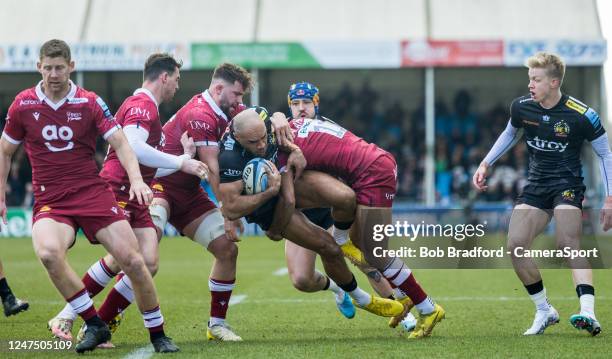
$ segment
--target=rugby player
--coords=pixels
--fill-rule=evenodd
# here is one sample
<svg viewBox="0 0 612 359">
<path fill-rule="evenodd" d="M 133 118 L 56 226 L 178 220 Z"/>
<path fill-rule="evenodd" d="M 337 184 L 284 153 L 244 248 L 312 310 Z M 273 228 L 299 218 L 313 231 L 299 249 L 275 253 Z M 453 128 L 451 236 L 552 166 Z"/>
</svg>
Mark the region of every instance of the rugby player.
<svg viewBox="0 0 612 359">
<path fill-rule="evenodd" d="M 296 202 L 297 208 L 304 208 L 324 205 L 334 208 L 336 215 L 341 207 L 348 207 L 344 210 L 349 214 L 348 221 L 353 220 L 356 206 L 356 198 L 354 192 L 350 187 L 325 173 L 314 171 L 306 171 L 295 183 L 297 195 Z M 297 245 L 290 241 L 285 241 L 285 253 L 290 279 L 296 289 L 306 292 L 324 290 L 327 277 L 315 269 L 316 253 Z M 319 89 L 311 83 L 305 82 L 298 82 L 290 86 L 288 93 L 288 103 L 292 117 L 289 121 L 300 118 L 313 118 L 330 121 L 319 114 Z M 340 246 L 345 256 L 349 259 L 366 275 L 372 286 L 379 295 L 386 298 L 393 298 L 393 290 L 381 273 L 366 262 L 361 252 L 349 240 Z M 328 207 L 323 209 L 304 209 L 304 213 L 308 214 L 312 211 L 320 213 L 324 218 L 322 223 L 318 223 L 322 228 L 331 229 L 334 222 Z M 411 307 L 405 304 L 405 311 L 401 316 L 390 318 L 389 325 L 394 328 L 408 313 Z M 344 314 L 347 309 L 341 305 L 336 294 L 336 299 L 340 311 Z M 316 198 L 312 194 L 317 194 Z"/>
<path fill-rule="evenodd" d="M 507 249 L 511 251 L 514 270 L 526 289 L 536 308 L 535 318 L 531 327 L 525 331 L 524 335 L 542 334 L 546 328 L 559 322 L 559 313 L 549 302 L 540 272 L 533 259 L 515 256 L 514 249 L 519 247 L 530 248 L 535 238 L 546 228 L 552 217 L 556 218 L 555 227 L 558 248 L 580 249 L 582 218 L 582 204 L 585 188 L 582 175 L 580 156 L 582 143 L 586 140 L 590 142 L 599 160 L 607 196 L 600 217 L 605 232 L 612 226 L 612 154 L 609 148 L 607 135 L 595 110 L 576 99 L 560 92 L 565 72 L 565 64 L 560 57 L 552 53 L 540 52 L 527 60 L 529 94 L 515 99 L 510 106 L 511 118 L 506 127 L 478 168 L 473 177 L 473 184 L 480 191 L 486 190 L 486 179 L 488 170 L 496 161 L 525 135 L 529 153 L 529 167 L 528 182 L 519 196 L 510 220 L 508 235 Z M 601 327 L 595 316 L 592 271 L 586 258 L 568 259 L 580 304 L 580 313 L 570 316 L 570 323 L 578 329 L 584 329 L 594 336 L 600 333 Z"/>
<path fill-rule="evenodd" d="M 53 39 L 41 45 L 37 67 L 43 78 L 37 85 L 18 94 L 9 109 L 0 145 L 0 213 L 6 223 L 5 186 L 12 156 L 23 141 L 33 170 L 33 184 L 35 200 L 32 235 L 34 250 L 59 292 L 88 325 L 83 340 L 74 347 L 80 353 L 95 349 L 97 345 L 110 340 L 111 334 L 107 325 L 99 317 L 85 287 L 67 261 L 66 252 L 74 243 L 77 229 L 81 228 L 91 243 L 103 243 L 106 250 L 113 255 L 124 272 L 132 279 L 136 299 L 155 350 L 159 352 L 175 352 L 179 350 L 164 333 L 163 320 L 153 280 L 139 251 L 136 237 L 115 199 L 112 190 L 100 176 L 94 158 L 96 137 L 99 133 L 114 149 L 129 178 L 129 200 L 136 198 L 140 205 L 150 203 L 153 194 L 142 178 L 137 159 L 122 131 L 102 99 L 95 94 L 78 87 L 69 79 L 75 65 L 68 45 L 63 41 Z"/>
<path fill-rule="evenodd" d="M 4 273 L 3 268 L 2 262 L 0 260 L 0 298 L 2 301 L 4 313 L 6 317 L 17 314 L 23 311 L 26 311 L 29 307 L 29 303 L 20 299 L 15 297 L 10 287 L 9 286 Z"/>
<path fill-rule="evenodd" d="M 346 265 L 340 249 L 334 242 L 330 234 L 318 226 L 312 224 L 302 212 L 293 210 L 285 212 L 277 196 L 280 188 L 280 175 L 273 163 L 277 159 L 278 148 L 270 131 L 270 124 L 266 110 L 260 107 L 246 110 L 234 118 L 229 132 L 224 136 L 219 157 L 221 180 L 220 190 L 223 203 L 222 209 L 228 218 L 237 219 L 245 216 L 248 223 L 256 223 L 265 231 L 270 229 L 276 219 L 275 213 L 281 213 L 288 218 L 278 239 L 284 237 L 300 246 L 312 250 L 320 255 L 327 274 L 339 287 L 351 297 L 356 306 L 381 316 L 395 316 L 402 312 L 403 306 L 396 301 L 372 296 L 359 288 L 354 277 Z M 242 172 L 247 162 L 256 157 L 261 157 L 269 160 L 268 177 L 268 188 L 263 192 L 251 195 L 243 194 Z M 301 152 L 295 145 L 288 143 L 284 146 L 291 151 L 287 159 L 287 167 L 298 172 L 304 164 Z"/>
<path fill-rule="evenodd" d="M 138 159 L 144 182 L 150 185 L 157 168 L 178 169 L 186 173 L 203 177 L 207 173 L 206 165 L 192 158 L 194 153 L 188 153 L 178 156 L 167 154 L 156 149 L 162 143 L 162 127 L 159 116 L 158 104 L 172 100 L 178 88 L 181 64 L 168 54 L 155 53 L 149 56 L 144 66 L 142 87 L 136 90 L 133 95 L 127 98 L 117 112 L 115 119 L 122 127 L 126 137 Z M 114 149 L 110 148 L 100 175 L 112 188 L 117 201 L 138 239 L 140 251 L 150 272 L 154 277 L 158 268 L 158 241 L 155 227 L 150 216 L 148 206 L 128 199 L 128 191 L 129 185 L 127 173 L 121 164 Z M 120 269 L 113 256 L 109 254 L 92 265 L 82 278 L 84 284 L 91 297 L 97 295 Z M 48 323 L 48 327 L 56 337 L 66 340 L 72 340 L 71 331 L 72 325 L 77 316 L 70 305 L 66 305 L 64 309 Z M 117 313 L 107 306 L 102 305 L 97 312 L 101 319 L 108 323 L 112 333 L 117 327 L 113 321 Z M 125 286 L 131 287 L 131 281 L 127 277 L 116 284 L 116 290 L 121 292 Z M 103 347 L 112 347 L 109 341 Z M 80 333 L 84 332 L 85 327 L 82 327 Z"/>
<path fill-rule="evenodd" d="M 343 221 L 335 221 L 333 228 L 333 238 L 340 247 L 348 242 L 350 237 L 357 247 L 364 251 L 366 262 L 379 270 L 392 286 L 398 289 L 394 291 L 394 295 L 404 306 L 404 317 L 414 305 L 419 313 L 417 323 L 409 338 L 414 339 L 429 336 L 435 325 L 445 317 L 445 311 L 428 296 L 416 280 L 410 269 L 398 258 L 378 258 L 372 255 L 374 245 L 386 248 L 386 241 L 374 243 L 372 239 L 372 229 L 375 224 L 391 224 L 391 208 L 396 188 L 397 167 L 392 155 L 373 144 L 369 144 L 332 121 L 323 118 L 309 119 L 302 117 L 291 121 L 290 125 L 294 132 L 294 143 L 302 150 L 307 162 L 306 170 L 320 171 L 341 179 L 355 191 L 357 204 L 354 216 Z M 289 187 L 288 191 L 297 193 L 302 186 L 297 185 L 293 189 L 293 174 L 289 171 L 284 171 L 286 156 L 281 153 L 279 162 L 284 176 L 288 177 L 283 183 L 283 188 Z M 308 197 L 314 191 L 301 191 L 298 195 Z M 403 316 L 399 316 L 390 325 L 397 325 Z"/>
</svg>

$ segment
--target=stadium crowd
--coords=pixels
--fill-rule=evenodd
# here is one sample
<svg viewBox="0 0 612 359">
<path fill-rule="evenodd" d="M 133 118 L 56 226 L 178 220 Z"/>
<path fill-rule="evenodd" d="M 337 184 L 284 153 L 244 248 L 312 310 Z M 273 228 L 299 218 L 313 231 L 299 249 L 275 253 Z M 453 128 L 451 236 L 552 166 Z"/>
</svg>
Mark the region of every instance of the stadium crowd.
<svg viewBox="0 0 612 359">
<path fill-rule="evenodd" d="M 381 94 L 366 81 L 358 87 L 346 83 L 335 94 L 321 93 L 321 111 L 323 115 L 337 122 L 369 142 L 375 143 L 391 152 L 398 161 L 398 199 L 416 202 L 424 202 L 425 130 L 424 104 L 411 111 L 399 101 L 389 104 L 382 103 Z M 443 204 L 459 204 L 469 196 L 471 178 L 480 160 L 505 126 L 509 116 L 507 106 L 503 104 L 496 105 L 484 113 L 477 113 L 471 110 L 472 98 L 468 91 L 463 90 L 456 92 L 452 105 L 440 101 L 436 102 L 436 134 L 435 157 L 437 203 Z M 480 196 L 478 200 L 511 202 L 525 182 L 527 157 L 525 145 L 519 144 L 513 148 L 512 154 L 505 156 L 497 163 L 489 180 L 489 190 Z M 32 175 L 24 150 L 21 146 L 15 156 L 8 180 L 7 201 L 8 206 L 31 207 L 33 202 L 31 179 Z M 160 117 L 164 123 L 173 115 L 181 104 L 175 102 L 160 105 Z M 101 166 L 106 150 L 104 142 L 100 139 L 96 159 Z M 3 128 L 8 107 L 0 105 L 0 127 Z M 109 98 L 109 107 L 115 112 L 121 103 Z M 285 104 L 273 110 L 289 112 Z M 11 103 L 8 98 L 2 103 Z"/>
</svg>

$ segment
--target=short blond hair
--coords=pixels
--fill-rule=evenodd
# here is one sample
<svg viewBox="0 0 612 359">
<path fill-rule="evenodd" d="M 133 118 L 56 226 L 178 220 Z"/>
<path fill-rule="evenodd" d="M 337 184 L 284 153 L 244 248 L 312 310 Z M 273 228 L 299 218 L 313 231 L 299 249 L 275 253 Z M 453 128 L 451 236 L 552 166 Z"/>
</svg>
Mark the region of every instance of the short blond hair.
<svg viewBox="0 0 612 359">
<path fill-rule="evenodd" d="M 544 68 L 548 77 L 560 79 L 559 80 L 561 84 L 564 78 L 565 70 L 566 65 L 560 56 L 552 53 L 542 52 L 538 52 L 533 56 L 527 59 L 526 66 L 529 68 Z"/>
</svg>

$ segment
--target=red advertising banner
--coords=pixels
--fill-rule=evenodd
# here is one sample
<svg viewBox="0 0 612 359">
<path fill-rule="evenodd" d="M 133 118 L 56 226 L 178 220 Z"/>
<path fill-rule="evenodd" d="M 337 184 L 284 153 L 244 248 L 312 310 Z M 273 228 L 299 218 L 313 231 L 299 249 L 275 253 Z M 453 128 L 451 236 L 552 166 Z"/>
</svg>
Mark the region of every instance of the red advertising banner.
<svg viewBox="0 0 612 359">
<path fill-rule="evenodd" d="M 401 55 L 402 57 L 401 67 L 446 66 L 502 66 L 504 63 L 504 44 L 503 40 L 485 41 L 480 40 L 466 41 L 414 40 L 416 41 L 402 41 Z"/>
</svg>

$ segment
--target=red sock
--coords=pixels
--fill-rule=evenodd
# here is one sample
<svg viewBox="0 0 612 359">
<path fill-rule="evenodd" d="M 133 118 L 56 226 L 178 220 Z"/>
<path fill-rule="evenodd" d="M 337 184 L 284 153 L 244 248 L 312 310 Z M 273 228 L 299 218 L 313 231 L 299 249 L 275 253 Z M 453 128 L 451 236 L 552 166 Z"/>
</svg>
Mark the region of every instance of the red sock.
<svg viewBox="0 0 612 359">
<path fill-rule="evenodd" d="M 86 321 L 98 315 L 94 306 L 93 302 L 89 296 L 87 290 L 84 288 L 65 300 L 70 304 L 74 311 Z"/>
<path fill-rule="evenodd" d="M 227 281 L 210 278 L 209 281 L 209 287 L 211 294 L 211 308 L 210 313 L 211 321 L 215 321 L 213 318 L 221 319 L 225 319 L 227 312 L 232 292 L 235 285 L 235 279 Z"/>
<path fill-rule="evenodd" d="M 89 293 L 90 297 L 93 297 L 103 290 L 110 280 L 116 275 L 106 264 L 103 257 L 97 262 L 93 264 L 85 274 L 82 279 L 83 284 Z"/>
<path fill-rule="evenodd" d="M 99 310 L 99 315 L 102 320 L 107 323 L 109 322 L 117 315 L 128 307 L 134 299 L 133 291 L 128 277 L 124 275 L 115 285 L 106 298 Z"/>
<path fill-rule="evenodd" d="M 396 258 L 388 268 L 383 273 L 386 279 L 394 286 L 396 286 L 411 299 L 413 303 L 417 304 L 423 302 L 428 296 L 415 279 L 409 268 L 402 262 Z"/>
</svg>

